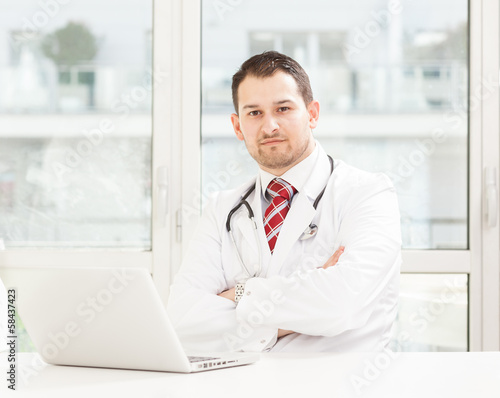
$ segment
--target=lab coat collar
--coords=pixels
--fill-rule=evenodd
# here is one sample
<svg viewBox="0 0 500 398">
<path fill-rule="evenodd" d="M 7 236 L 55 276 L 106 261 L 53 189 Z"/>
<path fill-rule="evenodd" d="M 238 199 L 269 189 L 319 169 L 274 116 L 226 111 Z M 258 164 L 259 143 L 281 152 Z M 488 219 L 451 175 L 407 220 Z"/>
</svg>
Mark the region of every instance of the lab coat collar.
<svg viewBox="0 0 500 398">
<path fill-rule="evenodd" d="M 303 190 L 312 202 L 314 201 L 326 185 L 328 183 L 331 172 L 331 167 L 330 162 L 326 153 L 320 144 L 316 141 L 318 153 L 317 161 L 308 178 Z"/>
</svg>

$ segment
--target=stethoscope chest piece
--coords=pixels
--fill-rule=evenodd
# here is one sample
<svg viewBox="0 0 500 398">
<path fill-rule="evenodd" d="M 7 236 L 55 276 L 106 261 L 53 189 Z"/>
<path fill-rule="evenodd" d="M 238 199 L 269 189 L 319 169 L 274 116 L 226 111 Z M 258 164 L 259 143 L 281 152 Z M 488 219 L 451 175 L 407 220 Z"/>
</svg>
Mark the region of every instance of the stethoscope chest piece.
<svg viewBox="0 0 500 398">
<path fill-rule="evenodd" d="M 317 234 L 318 228 L 315 224 L 312 224 L 308 226 L 300 238 L 300 240 L 306 240 L 311 238 Z"/>
</svg>

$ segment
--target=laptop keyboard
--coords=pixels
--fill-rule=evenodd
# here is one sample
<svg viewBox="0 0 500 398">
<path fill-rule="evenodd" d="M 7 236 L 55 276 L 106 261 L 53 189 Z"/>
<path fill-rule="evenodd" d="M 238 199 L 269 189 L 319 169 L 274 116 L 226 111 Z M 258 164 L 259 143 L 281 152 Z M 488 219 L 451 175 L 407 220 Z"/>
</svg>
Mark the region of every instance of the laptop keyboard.
<svg viewBox="0 0 500 398">
<path fill-rule="evenodd" d="M 188 359 L 191 363 L 198 362 L 213 360 L 216 360 L 221 358 L 213 357 L 206 357 L 192 356 L 188 356 Z"/>
</svg>

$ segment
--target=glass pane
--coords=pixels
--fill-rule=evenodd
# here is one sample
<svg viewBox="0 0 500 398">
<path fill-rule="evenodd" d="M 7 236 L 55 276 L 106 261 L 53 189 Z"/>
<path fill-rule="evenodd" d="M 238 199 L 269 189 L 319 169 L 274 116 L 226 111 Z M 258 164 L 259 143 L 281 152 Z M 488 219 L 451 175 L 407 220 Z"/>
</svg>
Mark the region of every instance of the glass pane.
<svg viewBox="0 0 500 398">
<path fill-rule="evenodd" d="M 214 180 L 223 173 L 227 177 L 218 183 L 220 189 L 235 187 L 256 174 L 256 166 L 247 155 L 244 147 L 234 136 L 228 116 L 233 112 L 231 96 L 231 77 L 244 60 L 267 49 L 281 51 L 293 57 L 302 64 L 310 76 L 314 94 L 321 104 L 321 116 L 315 135 L 329 154 L 365 170 L 384 172 L 392 178 L 398 192 L 402 218 L 403 247 L 408 248 L 435 249 L 468 249 L 468 2 L 464 0 L 428 0 L 401 3 L 376 0 L 365 0 L 350 4 L 340 0 L 326 2 L 319 0 L 302 1 L 290 0 L 239 2 L 223 7 L 211 1 L 204 0 L 202 28 L 202 120 L 203 192 L 207 194 L 215 187 Z M 233 175 L 225 171 L 228 167 L 239 171 Z"/>
<path fill-rule="evenodd" d="M 20 0 L 15 2 L 3 2 L 0 6 L 0 184 L 0 237 L 6 248 L 25 247 L 56 248 L 79 247 L 115 247 L 146 249 L 151 248 L 151 104 L 153 84 L 152 73 L 152 0 L 109 0 L 105 2 L 95 0 L 47 1 Z"/>
<path fill-rule="evenodd" d="M 393 332 L 393 340 L 390 347 L 396 351 L 468 351 L 468 278 L 466 274 L 402 274 L 401 279 L 399 309 Z"/>
</svg>

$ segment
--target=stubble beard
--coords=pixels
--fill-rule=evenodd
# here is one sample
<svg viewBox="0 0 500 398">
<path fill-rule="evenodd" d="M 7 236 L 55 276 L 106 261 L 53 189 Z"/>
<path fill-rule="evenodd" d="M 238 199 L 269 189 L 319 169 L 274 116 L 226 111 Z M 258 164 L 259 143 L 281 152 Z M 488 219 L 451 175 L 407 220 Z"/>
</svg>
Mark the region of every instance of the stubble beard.
<svg viewBox="0 0 500 398">
<path fill-rule="evenodd" d="M 259 147 L 255 150 L 250 150 L 247 145 L 248 150 L 253 159 L 260 165 L 268 169 L 274 169 L 276 170 L 286 168 L 293 164 L 302 156 L 309 146 L 309 139 L 305 139 L 300 146 L 293 151 L 290 145 L 286 145 L 280 144 L 279 146 L 267 148 Z"/>
</svg>

